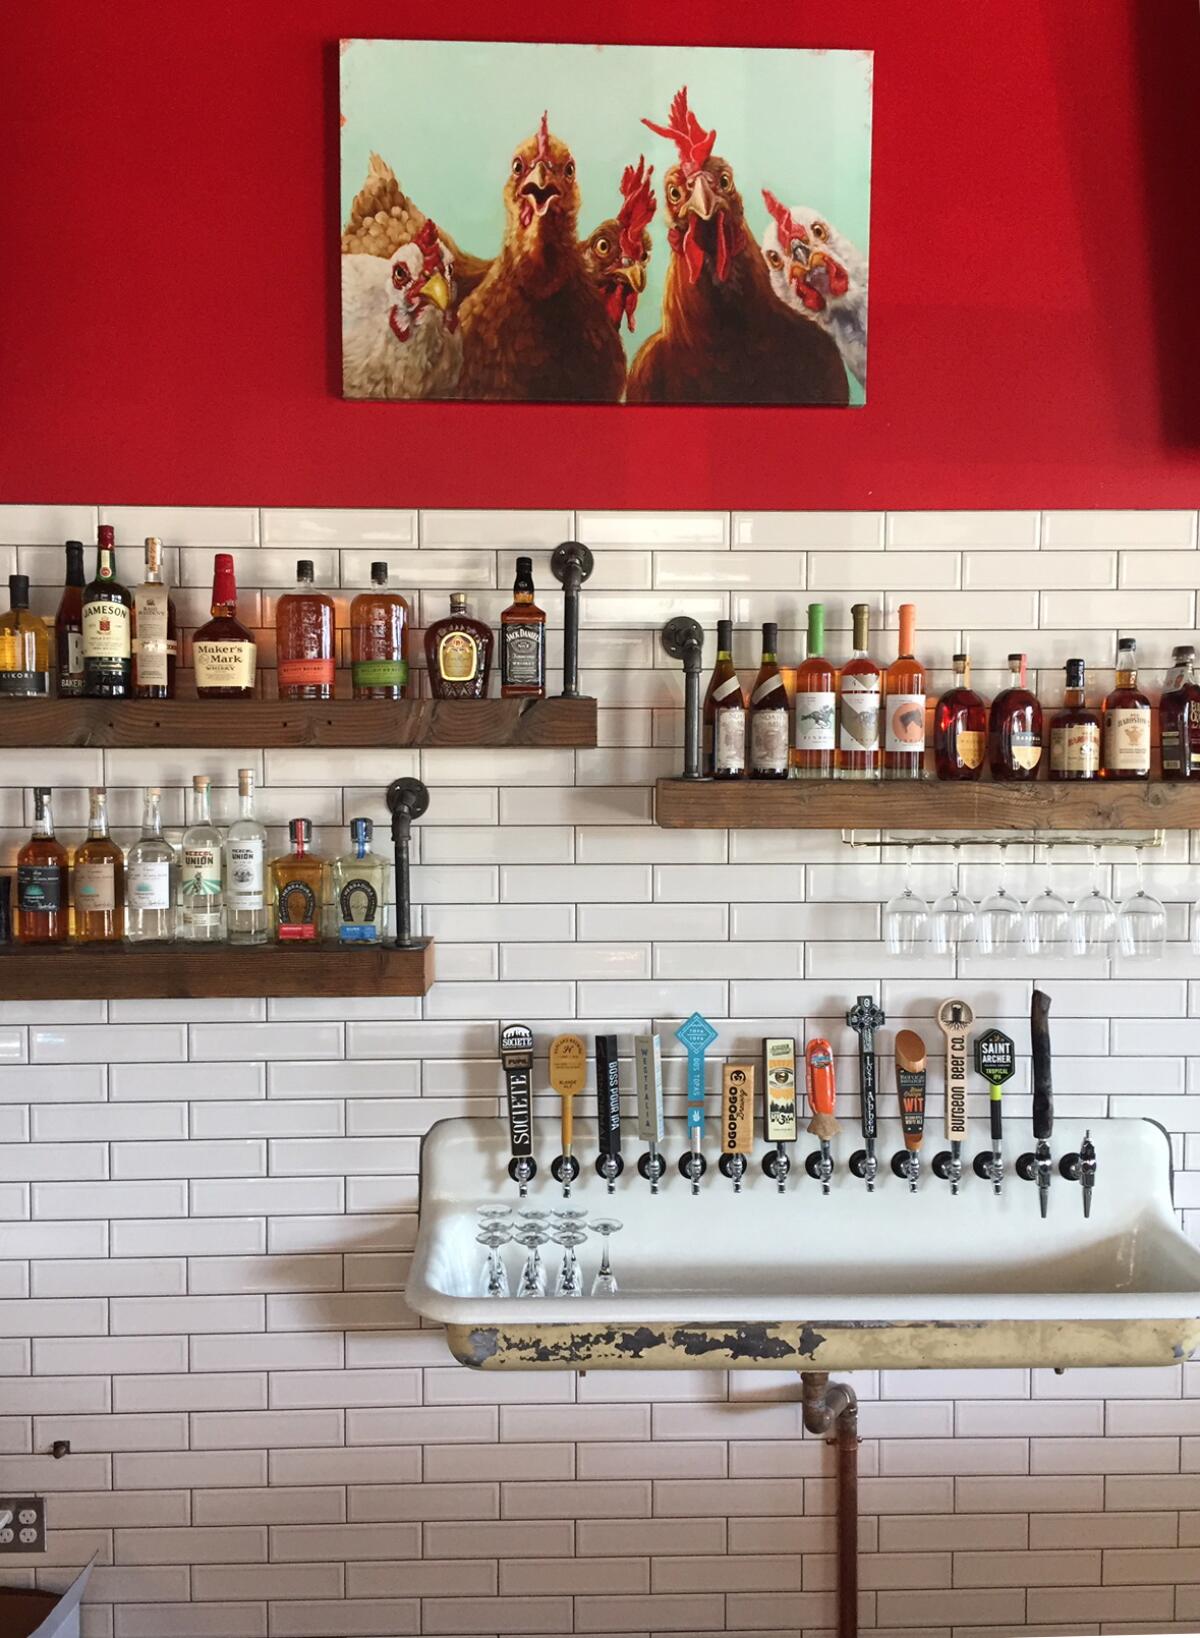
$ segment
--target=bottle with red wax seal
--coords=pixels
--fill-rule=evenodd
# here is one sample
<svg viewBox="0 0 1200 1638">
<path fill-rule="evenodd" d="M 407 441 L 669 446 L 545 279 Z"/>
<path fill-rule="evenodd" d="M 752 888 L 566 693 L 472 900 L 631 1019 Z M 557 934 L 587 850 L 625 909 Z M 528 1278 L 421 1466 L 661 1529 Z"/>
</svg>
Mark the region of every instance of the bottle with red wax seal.
<svg viewBox="0 0 1200 1638">
<path fill-rule="evenodd" d="M 197 630 L 192 641 L 192 659 L 196 692 L 199 698 L 253 699 L 256 691 L 256 643 L 250 631 L 236 618 L 237 596 L 234 560 L 230 553 L 217 553 L 215 557 L 210 620 Z"/>
</svg>

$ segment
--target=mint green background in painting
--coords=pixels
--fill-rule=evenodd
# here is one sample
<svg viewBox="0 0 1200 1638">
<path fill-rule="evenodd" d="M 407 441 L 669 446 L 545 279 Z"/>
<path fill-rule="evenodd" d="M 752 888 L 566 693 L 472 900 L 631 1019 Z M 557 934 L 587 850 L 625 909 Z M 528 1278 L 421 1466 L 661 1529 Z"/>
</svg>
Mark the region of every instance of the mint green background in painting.
<svg viewBox="0 0 1200 1638">
<path fill-rule="evenodd" d="M 577 163 L 581 194 L 580 237 L 618 212 L 620 171 L 644 152 L 658 182 L 675 156 L 674 146 L 639 124 L 642 115 L 666 124 L 671 98 L 684 83 L 699 121 L 717 132 L 716 151 L 731 164 L 756 242 L 768 221 L 760 190 L 767 186 L 788 205 L 807 205 L 824 215 L 866 254 L 869 242 L 872 59 L 869 52 L 353 40 L 344 43 L 341 60 L 341 198 L 343 220 L 366 174 L 369 154 L 376 150 L 392 166 L 403 189 L 468 251 L 489 256 L 499 248 L 504 222 L 501 193 L 514 147 L 533 133 L 544 107 L 553 132 L 569 144 Z M 667 255 L 659 185 L 659 212 L 651 229 L 654 245 L 634 336 L 622 331 L 628 355 L 657 327 Z M 852 402 L 862 402 L 862 391 L 851 379 Z"/>
</svg>

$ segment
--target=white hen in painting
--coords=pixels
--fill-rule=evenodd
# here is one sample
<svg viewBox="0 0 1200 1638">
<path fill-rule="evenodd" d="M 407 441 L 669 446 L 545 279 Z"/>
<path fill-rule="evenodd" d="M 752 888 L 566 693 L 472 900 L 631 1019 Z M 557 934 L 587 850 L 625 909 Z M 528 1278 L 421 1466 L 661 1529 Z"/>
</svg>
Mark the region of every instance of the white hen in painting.
<svg viewBox="0 0 1200 1638">
<path fill-rule="evenodd" d="M 762 193 L 771 217 L 760 242 L 775 294 L 787 305 L 803 313 L 825 328 L 836 342 L 845 365 L 861 385 L 866 381 L 868 262 L 854 244 L 814 210 L 805 206 L 784 207 L 768 189 Z"/>
<path fill-rule="evenodd" d="M 445 397 L 453 393 L 462 368 L 462 338 L 456 310 L 453 259 L 432 221 L 426 221 L 417 237 L 397 249 L 388 259 L 368 254 L 342 254 L 343 394 L 351 398 L 416 399 Z"/>
</svg>

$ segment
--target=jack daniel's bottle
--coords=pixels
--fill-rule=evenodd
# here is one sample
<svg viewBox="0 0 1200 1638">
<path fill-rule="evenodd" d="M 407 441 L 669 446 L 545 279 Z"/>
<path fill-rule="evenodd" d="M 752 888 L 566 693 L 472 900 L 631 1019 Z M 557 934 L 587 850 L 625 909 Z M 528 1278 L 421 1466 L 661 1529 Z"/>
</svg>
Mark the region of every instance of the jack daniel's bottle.
<svg viewBox="0 0 1200 1638">
<path fill-rule="evenodd" d="M 545 694 L 545 613 L 535 605 L 531 557 L 517 557 L 513 603 L 501 614 L 501 697 L 543 698 Z"/>
</svg>

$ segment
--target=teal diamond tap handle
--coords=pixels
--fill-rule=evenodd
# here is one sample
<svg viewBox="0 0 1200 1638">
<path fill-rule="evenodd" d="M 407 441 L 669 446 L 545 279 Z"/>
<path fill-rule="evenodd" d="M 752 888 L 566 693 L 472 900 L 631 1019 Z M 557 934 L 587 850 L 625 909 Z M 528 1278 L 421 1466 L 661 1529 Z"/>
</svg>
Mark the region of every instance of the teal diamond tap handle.
<svg viewBox="0 0 1200 1638">
<path fill-rule="evenodd" d="M 696 1011 L 676 1032 L 676 1037 L 688 1052 L 687 1099 L 687 1131 L 692 1139 L 702 1138 L 705 1130 L 705 1056 L 708 1048 L 717 1039 L 718 1031 L 700 1014 Z"/>
</svg>

